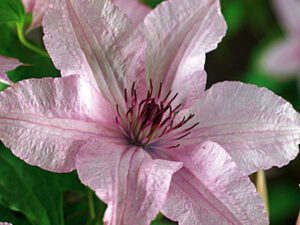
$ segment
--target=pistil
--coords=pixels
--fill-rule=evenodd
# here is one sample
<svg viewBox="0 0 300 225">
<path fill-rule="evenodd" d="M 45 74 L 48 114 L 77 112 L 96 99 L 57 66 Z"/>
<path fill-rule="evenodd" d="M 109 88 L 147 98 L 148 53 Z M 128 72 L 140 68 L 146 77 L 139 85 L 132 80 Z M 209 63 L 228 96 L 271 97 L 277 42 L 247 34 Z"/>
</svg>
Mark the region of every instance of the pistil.
<svg viewBox="0 0 300 225">
<path fill-rule="evenodd" d="M 120 112 L 118 105 L 116 105 L 117 116 L 116 117 L 116 122 L 126 138 L 129 142 L 129 144 L 143 147 L 145 149 L 150 149 L 156 146 L 171 148 L 175 148 L 180 146 L 179 140 L 189 135 L 194 127 L 198 125 L 198 122 L 185 129 L 181 129 L 194 117 L 194 114 L 190 114 L 187 118 L 183 117 L 181 121 L 174 125 L 176 116 L 181 108 L 182 104 L 177 104 L 173 110 L 172 104 L 177 97 L 178 93 L 172 96 L 170 91 L 161 101 L 160 99 L 162 91 L 162 84 L 160 84 L 159 90 L 157 95 L 153 97 L 153 87 L 152 80 L 150 80 L 150 88 L 147 92 L 147 97 L 139 101 L 135 87 L 135 83 L 133 82 L 130 93 L 130 97 L 129 99 L 127 89 L 124 90 L 124 99 L 126 107 L 125 115 Z"/>
</svg>

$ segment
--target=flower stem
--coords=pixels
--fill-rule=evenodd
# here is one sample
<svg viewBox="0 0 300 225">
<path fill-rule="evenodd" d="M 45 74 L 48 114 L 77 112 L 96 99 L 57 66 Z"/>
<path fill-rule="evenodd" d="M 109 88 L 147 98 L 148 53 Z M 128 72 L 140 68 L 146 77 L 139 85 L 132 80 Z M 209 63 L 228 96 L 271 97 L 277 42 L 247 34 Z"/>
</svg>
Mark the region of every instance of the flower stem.
<svg viewBox="0 0 300 225">
<path fill-rule="evenodd" d="M 89 217 L 90 215 L 89 221 L 93 221 L 95 218 L 95 210 L 93 200 L 93 195 L 92 191 L 88 188 L 87 193 L 88 200 L 89 210 Z"/>
<path fill-rule="evenodd" d="M 264 170 L 259 170 L 256 174 L 256 182 L 255 180 L 257 190 L 260 194 L 264 202 L 264 204 L 267 214 L 269 215 L 268 195 L 267 188 L 267 184 L 265 175 Z"/>
<path fill-rule="evenodd" d="M 23 31 L 23 24 L 22 22 L 18 22 L 17 24 L 16 22 L 17 27 L 17 31 L 18 37 L 21 43 L 25 46 L 33 51 L 49 58 L 50 58 L 50 57 L 46 51 L 32 44 L 25 39 Z"/>
<path fill-rule="evenodd" d="M 94 221 L 95 221 L 94 225 L 100 225 L 100 219 L 102 218 L 106 207 L 105 207 L 104 203 L 100 202 L 98 206 L 98 208 L 95 219 Z"/>
</svg>

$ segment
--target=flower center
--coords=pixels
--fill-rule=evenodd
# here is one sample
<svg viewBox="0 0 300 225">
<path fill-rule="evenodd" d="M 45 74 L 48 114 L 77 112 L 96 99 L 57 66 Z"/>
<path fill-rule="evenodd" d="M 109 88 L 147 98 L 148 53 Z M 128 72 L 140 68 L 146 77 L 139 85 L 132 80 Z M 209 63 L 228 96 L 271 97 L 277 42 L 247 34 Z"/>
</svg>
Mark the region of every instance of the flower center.
<svg viewBox="0 0 300 225">
<path fill-rule="evenodd" d="M 130 98 L 128 98 L 127 88 L 124 91 L 124 99 L 126 107 L 125 113 L 120 112 L 118 104 L 116 107 L 117 114 L 116 118 L 116 122 L 122 131 L 126 139 L 130 145 L 136 145 L 146 149 L 154 149 L 158 147 L 176 148 L 176 147 L 180 146 L 180 140 L 190 134 L 190 130 L 199 124 L 197 122 L 191 126 L 186 128 L 186 124 L 194 117 L 194 114 L 190 114 L 187 118 L 185 116 L 180 120 L 176 117 L 182 104 L 177 105 L 173 108 L 172 104 L 178 95 L 178 93 L 172 96 L 170 90 L 165 97 L 161 99 L 162 85 L 161 83 L 159 89 L 157 96 L 153 96 L 153 87 L 151 79 L 150 82 L 150 88 L 147 93 L 147 98 L 140 100 L 137 98 L 137 94 L 134 82 L 131 89 Z"/>
</svg>

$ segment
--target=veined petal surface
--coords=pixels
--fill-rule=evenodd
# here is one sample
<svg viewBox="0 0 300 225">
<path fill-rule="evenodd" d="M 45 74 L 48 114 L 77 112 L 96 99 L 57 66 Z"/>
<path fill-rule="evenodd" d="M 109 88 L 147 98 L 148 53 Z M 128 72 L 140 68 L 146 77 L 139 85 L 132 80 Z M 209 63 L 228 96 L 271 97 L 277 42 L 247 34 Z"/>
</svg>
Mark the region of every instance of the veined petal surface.
<svg viewBox="0 0 300 225">
<path fill-rule="evenodd" d="M 183 103 L 183 108 L 193 104 L 193 102 L 203 94 L 206 82 L 206 73 L 204 72 L 205 54 L 210 51 L 216 48 L 217 44 L 225 34 L 226 29 L 226 25 L 220 10 L 219 0 L 187 0 L 182 3 L 182 0 L 169 0 L 160 4 L 146 16 L 144 23 L 139 26 L 147 40 L 146 61 L 146 72 L 147 78 L 151 78 L 154 84 L 157 84 L 154 91 L 158 92 L 159 83 L 163 82 L 163 89 L 162 96 L 164 97 L 169 90 L 180 93 L 176 101 Z M 185 88 L 181 88 L 184 82 Z"/>
<path fill-rule="evenodd" d="M 283 40 L 277 42 L 273 44 L 266 54 L 265 54 L 262 62 L 265 70 L 273 75 L 280 76 L 283 78 L 287 78 L 296 74 L 300 74 L 300 34 L 299 37 L 290 37 Z M 299 13 L 300 15 L 300 8 Z M 300 27 L 300 21 L 299 24 Z"/>
<path fill-rule="evenodd" d="M 282 24 L 285 29 L 286 27 L 288 32 L 300 34 L 300 2 L 297 0 L 283 0 L 285 1 L 279 0 L 273 0 L 274 5 L 277 12 L 279 14 L 280 20 L 283 24 Z"/>
<path fill-rule="evenodd" d="M 187 144 L 209 140 L 216 142 L 222 146 L 231 156 L 236 162 L 238 166 L 248 174 L 252 173 L 260 169 L 268 169 L 273 166 L 283 166 L 296 157 L 299 151 L 298 146 L 300 139 L 300 121 L 299 114 L 293 109 L 292 105 L 280 97 L 265 88 L 259 88 L 254 85 L 244 84 L 240 82 L 222 82 L 212 86 L 198 103 L 193 106 L 191 110 L 195 115 L 195 121 L 199 121 L 199 125 L 193 129 L 192 134 L 184 139 Z"/>
<path fill-rule="evenodd" d="M 108 0 L 97 0 L 93 1 L 79 0 L 52 0 L 43 22 L 45 35 L 44 38 L 45 45 L 57 68 L 61 70 L 63 76 L 71 74 L 80 74 L 99 88 L 103 96 L 114 105 L 120 102 L 123 98 L 124 88 L 132 85 L 132 80 L 139 77 L 141 83 L 145 82 L 143 76 L 137 76 L 144 71 L 144 55 L 145 43 L 141 34 L 136 30 L 134 25 L 130 21 L 121 11 Z"/>
<path fill-rule="evenodd" d="M 165 157 L 170 160 L 175 160 L 182 161 L 184 165 L 180 170 L 173 175 L 169 191 L 162 212 L 166 216 L 171 219 L 179 222 L 179 225 L 189 225 L 193 224 L 202 225 L 268 225 L 268 219 L 264 208 L 262 199 L 256 191 L 254 186 L 244 172 L 240 170 L 234 161 L 230 156 L 222 147 L 215 143 L 208 141 L 195 146 L 191 149 L 177 149 L 173 151 L 167 151 Z M 158 155 L 164 152 L 157 152 Z"/>
<path fill-rule="evenodd" d="M 158 159 L 154 160 L 141 148 L 134 146 L 112 144 L 108 139 L 100 138 L 102 139 L 88 141 L 80 150 L 76 158 L 76 164 L 80 180 L 94 190 L 99 197 L 101 199 L 109 205 L 106 211 L 104 221 L 106 225 L 149 225 L 152 220 L 154 220 L 165 200 L 169 187 L 172 175 L 175 172 L 181 167 L 181 163 Z"/>
<path fill-rule="evenodd" d="M 39 166 L 50 171 L 61 172 L 67 172 L 74 169 L 74 162 L 76 153 L 81 145 L 89 138 L 101 135 L 109 135 L 112 126 L 105 121 L 114 121 L 106 118 L 113 114 L 110 110 L 110 104 L 106 102 L 96 90 L 77 76 L 70 76 L 68 77 L 54 79 L 50 78 L 25 80 L 17 83 L 11 87 L 0 93 L 0 138 L 7 147 L 11 149 L 14 154 L 30 164 Z"/>
<path fill-rule="evenodd" d="M 2 56 L 0 56 L 0 82 L 4 83 L 8 85 L 12 85 L 13 84 L 9 79 L 6 74 L 4 74 L 5 72 L 13 70 L 19 66 L 23 64 L 17 60 L 18 59 Z"/>
<path fill-rule="evenodd" d="M 138 0 L 112 0 L 113 3 L 121 9 L 121 11 L 125 13 L 130 19 L 134 25 L 137 25 L 144 20 L 145 16 L 151 11 L 151 8 L 145 4 L 144 4 Z"/>
<path fill-rule="evenodd" d="M 41 25 L 43 17 L 49 5 L 49 0 L 22 0 L 26 12 L 28 13 L 32 13 L 33 19 L 32 17 L 32 22 L 28 30 L 31 30 Z"/>
</svg>

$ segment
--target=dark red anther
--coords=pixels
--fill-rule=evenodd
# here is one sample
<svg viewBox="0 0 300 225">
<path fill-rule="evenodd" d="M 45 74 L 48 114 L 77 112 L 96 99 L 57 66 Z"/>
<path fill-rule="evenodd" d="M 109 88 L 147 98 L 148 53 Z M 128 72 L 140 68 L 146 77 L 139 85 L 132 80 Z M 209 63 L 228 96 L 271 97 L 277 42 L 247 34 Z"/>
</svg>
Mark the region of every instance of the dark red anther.
<svg viewBox="0 0 300 225">
<path fill-rule="evenodd" d="M 171 93 L 171 92 L 170 90 L 162 102 L 164 103 L 168 98 Z"/>
<path fill-rule="evenodd" d="M 175 140 L 179 140 L 189 135 L 191 132 L 189 132 L 179 137 L 174 139 Z"/>
<path fill-rule="evenodd" d="M 123 132 L 130 144 L 135 144 L 146 149 L 150 148 L 152 144 L 157 143 L 169 148 L 175 148 L 180 145 L 177 141 L 189 135 L 192 129 L 200 123 L 197 123 L 187 129 L 177 130 L 176 129 L 181 127 L 194 117 L 194 114 L 190 114 L 187 118 L 183 117 L 181 121 L 175 124 L 175 118 L 182 104 L 179 104 L 173 109 L 172 104 L 179 94 L 177 93 L 170 99 L 171 92 L 170 90 L 162 101 L 160 97 L 163 92 L 161 82 L 156 97 L 153 92 L 154 89 L 152 81 L 150 78 L 150 86 L 145 99 L 138 100 L 137 92 L 135 88 L 135 82 L 133 82 L 131 89 L 131 100 L 128 104 L 128 94 L 126 87 L 124 90 L 124 99 L 126 104 L 127 112 L 121 111 L 120 112 L 118 104 L 116 104 L 117 117 L 115 119 L 117 124 Z"/>
<path fill-rule="evenodd" d="M 167 105 L 169 105 L 175 100 L 178 95 L 178 93 L 176 93 L 173 97 L 168 103 Z"/>
<path fill-rule="evenodd" d="M 135 83 L 136 82 L 133 82 L 131 90 L 131 97 L 133 98 L 134 97 Z"/>
<path fill-rule="evenodd" d="M 153 88 L 152 79 L 150 79 L 150 91 L 152 97 L 153 92 Z"/>
<path fill-rule="evenodd" d="M 196 123 L 192 126 L 184 130 L 187 131 L 188 131 L 192 129 L 198 125 L 200 123 L 198 122 Z"/>
<path fill-rule="evenodd" d="M 116 107 L 117 115 L 120 116 L 118 104 L 116 104 Z"/>
<path fill-rule="evenodd" d="M 174 110 L 172 110 L 172 113 L 175 113 L 177 109 L 178 110 L 182 105 L 183 104 L 180 104 L 176 106 Z"/>
<path fill-rule="evenodd" d="M 180 146 L 180 144 L 176 144 L 178 145 L 168 147 L 169 149 L 176 148 Z"/>
<path fill-rule="evenodd" d="M 157 99 L 161 99 L 160 98 L 162 87 L 162 83 L 161 81 L 159 88 L 158 94 L 157 95 Z"/>
<path fill-rule="evenodd" d="M 127 89 L 125 87 L 124 92 L 124 97 L 126 105 L 127 105 L 128 101 L 127 96 Z"/>
</svg>

